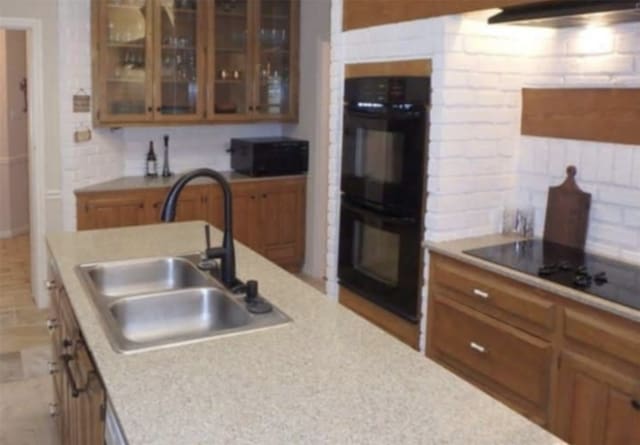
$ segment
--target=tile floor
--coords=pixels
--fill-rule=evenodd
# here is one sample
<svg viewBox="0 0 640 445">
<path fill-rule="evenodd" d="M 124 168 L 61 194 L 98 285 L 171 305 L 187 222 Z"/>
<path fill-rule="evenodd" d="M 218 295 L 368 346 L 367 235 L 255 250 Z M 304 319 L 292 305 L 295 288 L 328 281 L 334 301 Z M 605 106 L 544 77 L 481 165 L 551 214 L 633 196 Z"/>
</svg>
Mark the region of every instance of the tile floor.
<svg viewBox="0 0 640 445">
<path fill-rule="evenodd" d="M 33 301 L 30 289 L 29 239 L 26 235 L 10 239 L 0 240 L 0 445 L 57 445 L 57 435 L 54 424 L 48 413 L 48 405 L 53 398 L 51 394 L 52 389 L 51 378 L 48 373 L 47 363 L 50 359 L 50 340 L 45 324 L 48 311 L 38 309 Z"/>
</svg>

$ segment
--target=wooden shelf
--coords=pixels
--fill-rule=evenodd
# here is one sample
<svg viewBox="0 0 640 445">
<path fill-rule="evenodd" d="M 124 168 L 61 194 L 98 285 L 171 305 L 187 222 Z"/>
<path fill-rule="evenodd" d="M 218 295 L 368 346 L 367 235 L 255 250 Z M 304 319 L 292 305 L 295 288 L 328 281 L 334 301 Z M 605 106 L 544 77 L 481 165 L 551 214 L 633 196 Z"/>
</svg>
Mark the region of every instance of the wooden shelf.
<svg viewBox="0 0 640 445">
<path fill-rule="evenodd" d="M 245 82 L 245 80 L 243 79 L 216 79 L 215 82 L 217 84 L 241 84 Z"/>
<path fill-rule="evenodd" d="M 106 5 L 108 6 L 107 7 L 111 9 L 122 9 L 139 11 L 147 6 L 146 4 L 140 5 L 134 5 L 116 4 L 110 3 Z"/>
<path fill-rule="evenodd" d="M 145 47 L 144 43 L 122 43 L 109 41 L 107 44 L 107 47 L 112 48 L 122 48 L 145 49 Z"/>
<path fill-rule="evenodd" d="M 114 83 L 144 83 L 146 79 L 134 79 L 116 78 L 111 78 L 107 79 L 107 82 Z"/>
<path fill-rule="evenodd" d="M 216 11 L 216 18 L 238 18 L 245 19 L 248 17 L 246 13 L 234 13 L 220 12 Z"/>
<path fill-rule="evenodd" d="M 522 130 L 523 135 L 595 141 L 637 145 L 640 144 L 640 110 L 637 106 L 640 102 L 640 88 L 581 88 L 577 89 L 559 88 L 557 89 L 523 89 Z"/>
<path fill-rule="evenodd" d="M 172 50 L 179 51 L 177 50 L 188 51 L 194 51 L 197 49 L 193 47 L 184 47 L 176 46 L 162 45 L 162 50 Z"/>
</svg>

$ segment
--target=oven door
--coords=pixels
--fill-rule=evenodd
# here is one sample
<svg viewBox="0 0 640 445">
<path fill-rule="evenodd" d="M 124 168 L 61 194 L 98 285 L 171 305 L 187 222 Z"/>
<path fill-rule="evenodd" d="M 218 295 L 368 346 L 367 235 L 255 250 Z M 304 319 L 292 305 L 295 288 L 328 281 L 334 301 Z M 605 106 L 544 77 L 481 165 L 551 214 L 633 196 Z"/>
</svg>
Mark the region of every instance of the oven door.
<svg viewBox="0 0 640 445">
<path fill-rule="evenodd" d="M 339 261 L 338 272 L 340 284 L 401 317 L 413 322 L 418 322 L 418 310 L 420 275 L 421 231 L 419 219 L 389 216 L 358 207 L 343 200 L 341 210 Z"/>
<path fill-rule="evenodd" d="M 366 112 L 346 106 L 345 111 L 341 189 L 350 199 L 379 210 L 402 214 L 417 215 L 421 207 L 421 200 L 425 165 L 426 113 L 422 108 L 417 111 Z"/>
</svg>

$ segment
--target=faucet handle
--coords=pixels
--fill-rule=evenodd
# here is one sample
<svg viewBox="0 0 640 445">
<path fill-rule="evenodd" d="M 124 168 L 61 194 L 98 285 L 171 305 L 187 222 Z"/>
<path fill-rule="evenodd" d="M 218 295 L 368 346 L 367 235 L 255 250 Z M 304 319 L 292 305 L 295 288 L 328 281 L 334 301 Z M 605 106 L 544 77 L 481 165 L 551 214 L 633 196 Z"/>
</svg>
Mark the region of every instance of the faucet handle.
<svg viewBox="0 0 640 445">
<path fill-rule="evenodd" d="M 208 224 L 204 226 L 205 234 L 206 246 L 206 250 L 209 250 L 211 246 L 210 243 L 210 228 Z"/>
</svg>

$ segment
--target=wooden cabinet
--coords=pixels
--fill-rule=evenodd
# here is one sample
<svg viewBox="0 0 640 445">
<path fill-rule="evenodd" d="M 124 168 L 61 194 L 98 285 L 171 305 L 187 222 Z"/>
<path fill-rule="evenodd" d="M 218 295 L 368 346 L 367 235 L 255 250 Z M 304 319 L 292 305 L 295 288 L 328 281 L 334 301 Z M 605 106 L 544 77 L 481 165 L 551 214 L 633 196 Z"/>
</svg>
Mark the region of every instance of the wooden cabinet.
<svg viewBox="0 0 640 445">
<path fill-rule="evenodd" d="M 506 324 L 447 299 L 438 299 L 432 306 L 435 315 L 431 318 L 433 339 L 431 351 L 434 357 L 465 373 L 468 377 L 491 393 L 499 395 L 510 405 L 540 424 L 546 424 L 549 398 L 551 367 L 551 347 L 550 343 L 525 333 Z"/>
<path fill-rule="evenodd" d="M 238 184 L 234 189 L 234 235 L 236 239 L 278 264 L 288 269 L 297 270 L 301 268 L 304 257 L 305 215 L 305 184 L 298 180 L 272 181 Z"/>
<path fill-rule="evenodd" d="M 242 181 L 232 183 L 234 236 L 236 240 L 248 246 L 281 266 L 294 271 L 301 268 L 304 260 L 305 244 L 306 177 Z M 122 191 L 77 193 L 77 230 L 85 230 L 159 223 L 161 209 L 169 189 L 139 189 Z M 211 184 L 186 186 L 180 197 L 176 214 L 176 221 L 188 221 L 199 220 L 206 221 L 219 228 L 223 228 L 223 198 L 219 186 Z"/>
<path fill-rule="evenodd" d="M 214 0 L 209 19 L 209 47 L 213 48 L 210 54 L 208 79 L 210 102 L 209 106 L 215 121 L 256 121 L 265 120 L 296 121 L 298 112 L 298 90 L 299 0 L 244 0 L 233 2 L 226 0 Z"/>
<path fill-rule="evenodd" d="M 201 186 L 193 186 L 191 187 L 186 187 L 181 194 L 176 211 L 176 221 L 180 222 L 198 220 L 202 220 L 214 223 L 209 207 L 214 207 L 213 199 L 214 199 L 211 187 Z M 151 224 L 161 222 L 161 211 L 169 190 L 161 189 L 159 190 L 151 190 L 144 192 L 147 195 L 145 201 L 149 211 L 145 223 Z"/>
<path fill-rule="evenodd" d="M 420 19 L 425 18 L 453 14 L 457 14 L 471 11 L 495 8 L 499 8 L 521 4 L 531 3 L 531 0 L 466 0 L 462 1 L 440 0 L 344 0 L 343 7 L 343 31 L 347 30 Z"/>
<path fill-rule="evenodd" d="M 299 33 L 299 0 L 132 0 L 127 2 L 112 0 L 93 0 L 92 15 L 94 107 L 94 123 L 98 126 L 202 123 L 206 122 L 295 121 L 298 113 Z"/>
<path fill-rule="evenodd" d="M 48 322 L 51 333 L 53 360 L 49 365 L 53 380 L 53 392 L 54 400 L 51 406 L 51 414 L 56 419 L 61 445 L 99 445 L 104 443 L 106 395 L 103 383 L 91 358 L 72 310 L 65 291 L 56 272 L 52 269 L 50 273 L 51 315 Z"/>
<path fill-rule="evenodd" d="M 78 226 L 80 230 L 88 228 L 94 229 L 98 229 L 145 224 L 147 216 L 145 197 L 141 195 L 133 195 L 103 194 L 88 200 L 80 196 L 77 202 L 77 210 Z"/>
<path fill-rule="evenodd" d="M 557 430 L 557 434 L 565 440 L 574 445 L 626 445 L 640 443 L 640 389 L 639 376 L 626 375 L 618 370 L 605 366 L 590 358 L 566 352 L 561 358 L 560 367 Z"/>
<path fill-rule="evenodd" d="M 640 324 L 632 322 L 465 263 L 432 252 L 430 271 L 427 346 L 427 355 L 570 443 L 580 445 L 640 443 Z"/>
</svg>

